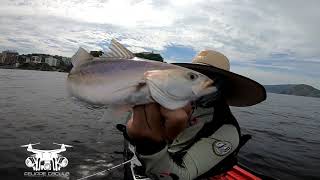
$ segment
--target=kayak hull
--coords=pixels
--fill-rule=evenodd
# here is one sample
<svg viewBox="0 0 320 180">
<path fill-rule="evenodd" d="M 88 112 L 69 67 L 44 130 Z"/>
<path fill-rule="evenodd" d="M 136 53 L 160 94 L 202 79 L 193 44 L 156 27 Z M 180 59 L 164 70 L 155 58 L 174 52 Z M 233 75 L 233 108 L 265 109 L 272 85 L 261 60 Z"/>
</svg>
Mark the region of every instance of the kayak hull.
<svg viewBox="0 0 320 180">
<path fill-rule="evenodd" d="M 219 175 L 209 178 L 211 180 L 262 180 L 262 178 L 260 178 L 246 170 L 240 166 L 239 165 L 235 165 L 232 169 L 221 175 Z"/>
</svg>

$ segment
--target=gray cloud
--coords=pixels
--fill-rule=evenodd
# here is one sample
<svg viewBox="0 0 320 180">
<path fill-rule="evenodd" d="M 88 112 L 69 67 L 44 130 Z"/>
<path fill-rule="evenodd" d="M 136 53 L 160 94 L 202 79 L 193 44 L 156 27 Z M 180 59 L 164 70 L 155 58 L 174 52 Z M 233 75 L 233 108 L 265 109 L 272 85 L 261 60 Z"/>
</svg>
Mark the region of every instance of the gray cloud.
<svg viewBox="0 0 320 180">
<path fill-rule="evenodd" d="M 320 75 L 314 72 L 320 68 L 320 53 L 319 49 L 320 43 L 320 37 L 318 33 L 320 26 L 318 22 L 320 15 L 319 9 L 320 1 L 314 0 L 307 1 L 293 0 L 276 1 L 272 0 L 203 0 L 191 1 L 187 0 L 179 1 L 139 0 L 126 1 L 122 0 L 70 0 L 66 1 L 56 0 L 0 0 L 0 50 L 15 49 L 22 53 L 39 52 L 71 56 L 79 46 L 89 49 L 106 49 L 111 38 L 116 38 L 127 45 L 133 50 L 141 51 L 146 50 L 164 51 L 169 46 L 183 46 L 190 47 L 197 51 L 204 49 L 215 49 L 224 53 L 236 64 L 248 65 L 248 67 L 285 69 L 294 73 L 298 73 L 318 81 Z M 274 58 L 274 54 L 288 54 L 284 57 Z"/>
<path fill-rule="evenodd" d="M 197 50 L 205 48 L 214 48 L 226 53 L 233 59 L 246 60 L 254 60 L 262 57 L 266 57 L 275 52 L 291 51 L 301 58 L 312 58 L 319 57 L 320 53 L 318 49 L 320 38 L 317 34 L 320 24 L 316 23 L 320 15 L 317 10 L 320 1 L 312 1 L 302 2 L 298 0 L 284 1 L 279 2 L 274 0 L 250 1 L 227 0 L 223 1 L 211 0 L 207 1 L 148 1 L 136 0 L 126 3 L 122 1 L 100 1 L 82 0 L 62 1 L 54 0 L 50 1 L 34 0 L 3 0 L 1 3 L 0 14 L 9 20 L 13 16 L 29 17 L 29 24 L 40 23 L 36 19 L 51 16 L 60 18 L 60 24 L 70 19 L 69 23 L 80 22 L 83 26 L 94 23 L 98 26 L 107 24 L 117 26 L 118 34 L 128 38 L 127 42 L 133 42 L 142 44 L 148 42 L 156 45 L 150 47 L 161 51 L 167 44 L 178 44 L 190 46 Z M 140 11 L 146 14 L 136 15 Z M 95 33 L 94 29 L 89 29 L 91 33 Z M 130 40 L 137 38 L 139 42 Z M 71 27 L 65 27 L 67 32 Z M 107 13 L 114 10 L 114 14 Z M 104 26 L 108 32 L 108 26 Z"/>
</svg>

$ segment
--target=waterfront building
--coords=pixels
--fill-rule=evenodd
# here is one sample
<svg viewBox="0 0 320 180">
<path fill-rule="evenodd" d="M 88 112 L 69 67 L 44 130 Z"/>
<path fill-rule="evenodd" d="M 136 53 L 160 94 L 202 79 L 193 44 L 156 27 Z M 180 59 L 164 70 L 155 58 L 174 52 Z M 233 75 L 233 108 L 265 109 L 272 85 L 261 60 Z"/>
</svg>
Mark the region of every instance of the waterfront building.
<svg viewBox="0 0 320 180">
<path fill-rule="evenodd" d="M 9 65 L 10 64 L 14 64 L 16 63 L 18 59 L 18 55 L 19 55 L 17 52 L 13 51 L 4 51 L 0 54 L 2 54 L 1 57 L 0 62 L 1 64 L 5 64 Z"/>
<path fill-rule="evenodd" d="M 62 61 L 63 61 L 65 65 L 71 65 L 71 58 L 63 57 L 62 56 Z"/>
<path fill-rule="evenodd" d="M 45 63 L 46 63 L 51 66 L 59 66 L 60 64 L 60 60 L 57 59 L 51 56 L 45 58 Z"/>
<path fill-rule="evenodd" d="M 25 58 L 25 62 L 28 63 L 32 62 L 31 61 L 31 58 L 27 56 Z"/>
<path fill-rule="evenodd" d="M 30 56 L 26 55 L 20 55 L 19 54 L 18 59 L 19 64 L 28 63 L 31 61 L 30 58 L 31 60 Z"/>
<path fill-rule="evenodd" d="M 42 61 L 42 56 L 38 55 L 33 55 L 31 58 L 31 62 L 35 63 L 38 64 L 36 63 L 41 63 Z"/>
</svg>

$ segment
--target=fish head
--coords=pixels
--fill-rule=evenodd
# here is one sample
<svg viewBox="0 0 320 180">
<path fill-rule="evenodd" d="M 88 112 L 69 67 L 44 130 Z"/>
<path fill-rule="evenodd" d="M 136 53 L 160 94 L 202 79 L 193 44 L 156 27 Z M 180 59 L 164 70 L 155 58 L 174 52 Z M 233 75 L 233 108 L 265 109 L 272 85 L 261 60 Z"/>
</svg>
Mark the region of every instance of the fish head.
<svg viewBox="0 0 320 180">
<path fill-rule="evenodd" d="M 194 100 L 199 97 L 212 93 L 218 89 L 213 85 L 214 81 L 206 76 L 198 72 L 189 69 L 183 68 L 173 68 L 171 69 L 161 70 L 157 70 L 149 71 L 145 73 L 145 77 L 153 89 L 156 88 L 157 92 L 161 95 L 171 99 L 172 100 L 182 101 L 189 100 L 189 101 Z"/>
</svg>

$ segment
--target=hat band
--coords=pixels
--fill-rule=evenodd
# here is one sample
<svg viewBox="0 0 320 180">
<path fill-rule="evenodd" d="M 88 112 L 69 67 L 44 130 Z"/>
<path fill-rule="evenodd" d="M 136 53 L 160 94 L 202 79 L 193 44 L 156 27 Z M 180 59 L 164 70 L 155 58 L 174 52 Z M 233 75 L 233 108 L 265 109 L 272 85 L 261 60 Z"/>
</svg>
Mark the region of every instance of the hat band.
<svg viewBox="0 0 320 180">
<path fill-rule="evenodd" d="M 196 64 L 203 65 L 210 66 L 221 69 L 227 71 L 231 72 L 229 71 L 231 70 L 226 70 L 226 69 L 215 66 L 212 65 L 207 63 L 199 62 L 195 62 L 197 63 L 193 63 L 191 64 Z"/>
</svg>

